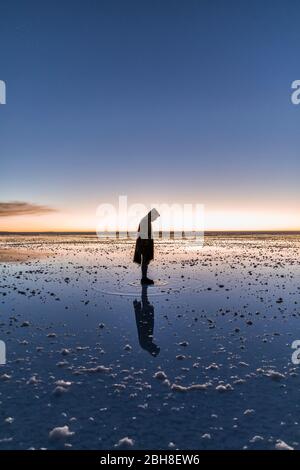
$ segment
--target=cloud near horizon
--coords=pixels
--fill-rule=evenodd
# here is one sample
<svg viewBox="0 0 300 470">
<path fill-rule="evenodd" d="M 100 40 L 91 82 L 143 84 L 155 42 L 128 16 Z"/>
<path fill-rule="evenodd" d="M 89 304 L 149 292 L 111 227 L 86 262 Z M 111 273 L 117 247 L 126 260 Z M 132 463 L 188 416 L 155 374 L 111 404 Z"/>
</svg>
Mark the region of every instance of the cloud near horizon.
<svg viewBox="0 0 300 470">
<path fill-rule="evenodd" d="M 56 212 L 56 210 L 47 206 L 24 202 L 15 201 L 13 202 L 0 202 L 0 217 L 10 217 L 14 216 L 33 215 L 42 215 L 54 212 Z"/>
</svg>

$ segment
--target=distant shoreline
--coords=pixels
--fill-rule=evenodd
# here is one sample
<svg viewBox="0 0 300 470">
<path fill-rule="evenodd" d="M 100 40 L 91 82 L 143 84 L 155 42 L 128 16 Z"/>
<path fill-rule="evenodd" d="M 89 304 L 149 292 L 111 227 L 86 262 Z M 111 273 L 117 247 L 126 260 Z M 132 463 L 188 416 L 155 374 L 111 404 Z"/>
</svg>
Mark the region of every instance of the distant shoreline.
<svg viewBox="0 0 300 470">
<path fill-rule="evenodd" d="M 205 236 L 228 235 L 300 235 L 300 230 L 265 230 L 231 231 L 205 231 L 204 234 Z M 29 232 L 23 231 L 21 232 L 0 231 L 0 236 L 11 236 L 9 235 L 18 236 L 38 236 L 36 235 L 44 236 L 42 235 L 58 236 L 83 235 L 87 235 L 91 236 L 93 235 L 97 236 L 96 232 L 90 232 L 69 231 L 71 232 L 45 231 Z M 111 234 L 116 233 L 112 231 L 107 233 L 108 237 Z M 127 233 L 124 231 L 119 231 L 120 235 Z M 174 232 L 178 233 L 181 231 L 177 230 Z M 162 233 L 168 233 L 167 231 Z"/>
</svg>

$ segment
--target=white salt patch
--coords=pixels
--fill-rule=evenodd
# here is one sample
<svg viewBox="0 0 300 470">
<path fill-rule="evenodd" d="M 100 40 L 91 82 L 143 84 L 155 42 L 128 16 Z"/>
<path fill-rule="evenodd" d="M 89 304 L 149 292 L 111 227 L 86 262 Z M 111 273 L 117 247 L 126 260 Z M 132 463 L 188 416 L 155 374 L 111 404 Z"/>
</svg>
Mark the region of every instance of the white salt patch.
<svg viewBox="0 0 300 470">
<path fill-rule="evenodd" d="M 0 443 L 12 442 L 13 440 L 13 438 L 11 437 L 9 438 L 4 438 L 0 439 Z"/>
<path fill-rule="evenodd" d="M 227 385 L 218 385 L 216 388 L 217 391 L 221 393 L 229 391 L 232 391 L 233 389 L 233 387 L 229 384 L 225 384 Z"/>
<path fill-rule="evenodd" d="M 184 355 L 177 355 L 176 358 L 178 360 L 185 360 L 186 358 L 186 356 Z"/>
<path fill-rule="evenodd" d="M 104 365 L 99 365 L 93 368 L 87 368 L 83 367 L 79 369 L 78 369 L 74 372 L 75 374 L 92 373 L 96 373 L 111 372 L 111 368 L 103 366 Z"/>
<path fill-rule="evenodd" d="M 194 384 L 190 386 L 183 386 L 175 383 L 171 385 L 171 391 L 184 392 L 200 390 L 205 390 L 211 385 L 210 383 L 198 384 Z"/>
<path fill-rule="evenodd" d="M 68 426 L 66 425 L 62 427 L 57 427 L 51 430 L 49 434 L 49 439 L 52 441 L 63 440 L 75 434 L 75 433 L 70 431 Z"/>
<path fill-rule="evenodd" d="M 7 374 L 4 374 L 0 376 L 0 380 L 6 381 L 10 380 L 12 376 Z"/>
<path fill-rule="evenodd" d="M 267 370 L 269 371 L 266 371 L 265 375 L 269 377 L 273 380 L 278 381 L 284 379 L 285 379 L 285 375 L 277 371 L 271 370 Z"/>
<path fill-rule="evenodd" d="M 134 440 L 129 438 L 130 437 L 125 437 L 121 439 L 120 439 L 118 443 L 114 445 L 116 446 L 114 447 L 132 447 L 134 444 Z"/>
<path fill-rule="evenodd" d="M 67 393 L 68 390 L 66 388 L 59 386 L 58 386 L 54 389 L 53 394 L 53 395 L 57 396 L 61 396 L 66 393 Z"/>
<path fill-rule="evenodd" d="M 13 423 L 15 419 L 13 417 L 9 417 L 5 419 L 5 422 L 9 424 L 12 424 Z"/>
<path fill-rule="evenodd" d="M 153 376 L 154 378 L 159 380 L 163 380 L 167 379 L 167 374 L 166 376 L 165 372 L 161 371 L 157 371 Z"/>
<path fill-rule="evenodd" d="M 56 385 L 60 387 L 70 387 L 72 384 L 73 383 L 69 381 L 59 380 L 55 382 L 55 386 Z"/>
<path fill-rule="evenodd" d="M 126 389 L 126 385 L 124 384 L 114 383 L 116 384 L 111 385 L 116 389 L 121 390 Z"/>
<path fill-rule="evenodd" d="M 278 440 L 275 446 L 275 449 L 280 450 L 294 450 L 294 448 L 288 445 L 288 444 L 281 440 Z"/>
<path fill-rule="evenodd" d="M 179 392 L 183 392 L 183 393 L 188 391 L 188 387 L 183 386 L 176 384 L 172 384 L 171 386 L 171 390 L 174 391 Z"/>
<path fill-rule="evenodd" d="M 215 363 L 210 364 L 208 367 L 204 368 L 207 370 L 215 370 L 219 369 L 219 366 Z"/>
<path fill-rule="evenodd" d="M 254 443 L 259 442 L 264 440 L 265 439 L 261 436 L 257 435 L 255 436 L 249 440 L 251 441 L 249 442 Z"/>
<path fill-rule="evenodd" d="M 208 390 L 206 389 L 212 385 L 208 382 L 209 383 L 199 384 L 194 384 L 188 387 L 188 390 L 192 391 L 195 390 Z"/>
<path fill-rule="evenodd" d="M 41 382 L 40 379 L 39 381 L 35 375 L 31 377 L 26 383 L 28 384 L 35 385 Z"/>
<path fill-rule="evenodd" d="M 64 355 L 68 355 L 72 352 L 68 349 L 62 349 L 61 354 Z"/>
</svg>

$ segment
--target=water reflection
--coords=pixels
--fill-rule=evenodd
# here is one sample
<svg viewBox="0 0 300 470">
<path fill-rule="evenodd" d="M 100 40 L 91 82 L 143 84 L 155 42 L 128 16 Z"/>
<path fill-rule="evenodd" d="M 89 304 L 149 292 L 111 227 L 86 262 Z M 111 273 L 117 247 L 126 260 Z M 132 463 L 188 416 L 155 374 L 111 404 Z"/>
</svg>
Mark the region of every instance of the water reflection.
<svg viewBox="0 0 300 470">
<path fill-rule="evenodd" d="M 149 302 L 148 297 L 148 285 L 142 286 L 141 301 L 136 300 L 135 299 L 133 303 L 138 333 L 138 337 L 141 348 L 149 352 L 151 355 L 156 356 L 160 353 L 160 349 L 157 345 L 153 343 L 154 319 L 154 309 L 153 305 Z"/>
</svg>

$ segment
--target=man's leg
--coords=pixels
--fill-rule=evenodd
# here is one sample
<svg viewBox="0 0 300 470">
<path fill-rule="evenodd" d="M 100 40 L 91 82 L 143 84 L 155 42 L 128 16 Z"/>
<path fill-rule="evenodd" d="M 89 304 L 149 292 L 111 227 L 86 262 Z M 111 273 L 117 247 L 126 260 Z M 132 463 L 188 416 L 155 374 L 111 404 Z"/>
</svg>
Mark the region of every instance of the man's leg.
<svg viewBox="0 0 300 470">
<path fill-rule="evenodd" d="M 150 285 L 154 284 L 154 281 L 148 278 L 147 275 L 148 267 L 148 263 L 143 260 L 143 257 L 142 259 L 141 268 L 142 272 L 142 276 L 141 283 L 144 284 Z"/>
</svg>

